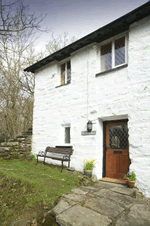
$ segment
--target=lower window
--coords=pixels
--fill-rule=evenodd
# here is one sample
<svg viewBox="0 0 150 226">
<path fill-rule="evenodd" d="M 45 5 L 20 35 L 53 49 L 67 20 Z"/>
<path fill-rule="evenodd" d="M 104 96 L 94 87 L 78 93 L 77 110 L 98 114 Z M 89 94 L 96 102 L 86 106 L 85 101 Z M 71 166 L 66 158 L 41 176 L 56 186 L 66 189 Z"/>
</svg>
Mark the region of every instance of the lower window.
<svg viewBox="0 0 150 226">
<path fill-rule="evenodd" d="M 70 143 L 70 127 L 65 127 L 65 143 Z"/>
</svg>

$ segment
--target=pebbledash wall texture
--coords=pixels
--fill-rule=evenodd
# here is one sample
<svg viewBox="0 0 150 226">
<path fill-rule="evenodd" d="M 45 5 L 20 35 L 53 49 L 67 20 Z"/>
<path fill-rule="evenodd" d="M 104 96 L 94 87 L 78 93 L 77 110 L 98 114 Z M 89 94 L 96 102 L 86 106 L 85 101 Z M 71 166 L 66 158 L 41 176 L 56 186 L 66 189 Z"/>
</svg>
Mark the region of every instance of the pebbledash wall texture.
<svg viewBox="0 0 150 226">
<path fill-rule="evenodd" d="M 103 172 L 103 122 L 110 120 L 128 119 L 129 145 L 129 156 L 131 160 L 130 170 L 134 170 L 137 176 L 136 186 L 148 197 L 150 197 L 150 18 L 149 16 L 130 25 L 128 32 L 126 32 L 127 40 L 127 51 L 128 55 L 127 64 L 115 70 L 102 74 L 98 74 L 101 70 L 100 45 L 96 43 L 91 44 L 71 54 L 70 58 L 71 62 L 71 83 L 60 87 L 60 62 L 54 61 L 37 70 L 35 74 L 36 81 L 35 90 L 35 95 L 33 123 L 33 136 L 32 151 L 34 154 L 45 150 L 46 146 L 68 145 L 64 143 L 64 127 L 69 125 L 71 129 L 71 145 L 73 146 L 74 152 L 71 158 L 71 166 L 80 171 L 83 171 L 83 159 L 97 159 L 93 173 L 97 175 L 98 179 L 102 178 Z M 86 131 L 86 124 L 89 119 L 93 122 L 93 131 L 96 131 L 94 135 L 83 135 L 82 132 Z M 53 163 L 60 164 L 60 162 L 52 160 Z"/>
</svg>

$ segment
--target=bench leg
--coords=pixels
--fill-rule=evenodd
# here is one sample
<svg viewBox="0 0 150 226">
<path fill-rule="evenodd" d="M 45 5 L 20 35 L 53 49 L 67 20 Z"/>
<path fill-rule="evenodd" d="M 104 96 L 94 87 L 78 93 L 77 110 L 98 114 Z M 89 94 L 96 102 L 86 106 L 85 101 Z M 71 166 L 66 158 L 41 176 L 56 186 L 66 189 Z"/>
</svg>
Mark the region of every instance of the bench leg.
<svg viewBox="0 0 150 226">
<path fill-rule="evenodd" d="M 36 163 L 38 163 L 38 156 L 37 154 L 37 159 Z"/>
<path fill-rule="evenodd" d="M 45 164 L 45 158 L 47 157 L 44 156 L 43 164 Z"/>
<path fill-rule="evenodd" d="M 63 160 L 62 162 L 62 168 L 61 173 L 63 169 Z"/>
<path fill-rule="evenodd" d="M 70 161 L 68 161 L 68 169 L 70 166 Z"/>
</svg>

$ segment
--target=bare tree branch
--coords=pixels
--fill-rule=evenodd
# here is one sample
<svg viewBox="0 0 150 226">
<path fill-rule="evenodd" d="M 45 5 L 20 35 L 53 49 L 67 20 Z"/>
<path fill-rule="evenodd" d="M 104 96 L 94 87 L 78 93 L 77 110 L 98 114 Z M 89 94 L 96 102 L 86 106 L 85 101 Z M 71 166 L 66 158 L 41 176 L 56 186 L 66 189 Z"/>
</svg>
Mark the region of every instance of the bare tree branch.
<svg viewBox="0 0 150 226">
<path fill-rule="evenodd" d="M 54 35 L 53 31 L 50 37 L 50 41 L 46 44 L 46 52 L 47 54 L 51 54 L 64 47 L 68 45 L 77 40 L 77 38 L 75 36 L 69 37 L 69 34 L 67 32 L 63 32 L 65 33 L 61 35 Z"/>
<path fill-rule="evenodd" d="M 35 28 L 40 31 L 45 31 L 41 29 L 41 23 L 46 16 L 47 15 L 44 16 L 42 15 L 38 17 L 35 16 L 35 14 L 29 14 L 29 6 L 24 6 L 22 1 L 20 0 L 10 3 L 6 0 L 4 1 L 9 3 L 7 4 L 3 4 L 3 0 L 0 0 L 0 35 L 13 35 L 11 34 L 19 31 L 23 31 L 27 29 L 31 29 Z"/>
<path fill-rule="evenodd" d="M 29 15 L 26 5 L 25 7 L 20 0 L 17 1 L 12 4 L 5 4 L 4 6 L 2 0 L 0 0 L 0 63 L 0 110 L 1 114 L 0 121 L 1 133 L 5 134 L 6 138 L 13 138 L 20 133 L 26 129 L 32 126 L 32 112 L 33 104 L 34 82 L 34 75 L 25 73 L 24 74 L 23 70 L 29 63 L 32 64 L 37 60 L 37 55 L 34 50 L 33 45 L 34 41 L 36 38 L 37 32 L 40 28 L 40 23 L 43 18 L 36 18 L 35 14 Z"/>
</svg>

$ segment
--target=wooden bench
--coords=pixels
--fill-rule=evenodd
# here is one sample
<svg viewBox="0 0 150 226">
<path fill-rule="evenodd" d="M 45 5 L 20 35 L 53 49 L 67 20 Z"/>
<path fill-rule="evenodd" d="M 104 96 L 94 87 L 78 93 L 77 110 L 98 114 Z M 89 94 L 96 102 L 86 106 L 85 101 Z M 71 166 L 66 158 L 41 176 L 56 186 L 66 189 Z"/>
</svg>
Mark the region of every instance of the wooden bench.
<svg viewBox="0 0 150 226">
<path fill-rule="evenodd" d="M 68 162 L 68 167 L 70 167 L 70 163 L 71 159 L 70 158 L 73 152 L 72 146 L 63 146 L 49 147 L 50 146 L 46 147 L 45 152 L 44 151 L 40 151 L 36 156 L 37 156 L 37 164 L 38 162 L 38 157 L 44 157 L 43 163 L 45 164 L 45 160 L 46 158 L 50 158 L 54 160 L 58 160 L 62 162 L 62 168 L 61 173 L 63 169 L 63 162 Z"/>
</svg>

